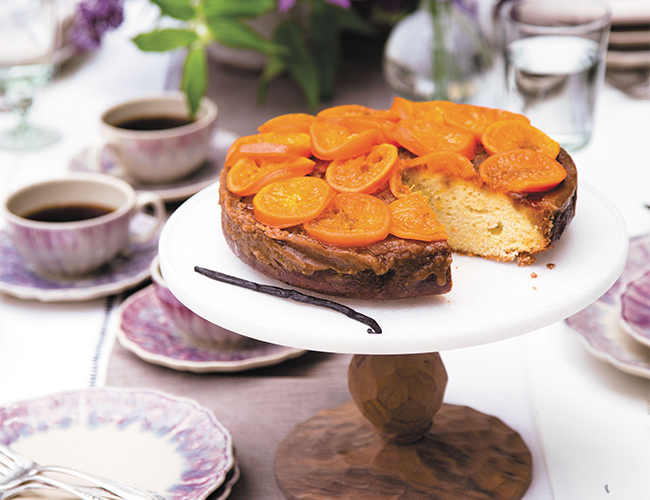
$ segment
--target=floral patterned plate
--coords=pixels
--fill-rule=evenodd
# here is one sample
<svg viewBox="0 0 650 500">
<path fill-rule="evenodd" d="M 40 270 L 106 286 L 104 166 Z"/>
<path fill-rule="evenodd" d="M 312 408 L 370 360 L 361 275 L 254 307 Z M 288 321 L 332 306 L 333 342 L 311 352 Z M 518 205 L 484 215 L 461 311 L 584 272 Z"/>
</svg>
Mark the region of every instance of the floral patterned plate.
<svg viewBox="0 0 650 500">
<path fill-rule="evenodd" d="M 273 365 L 305 354 L 304 350 L 272 344 L 250 339 L 241 347 L 225 350 L 208 349 L 191 344 L 180 335 L 172 322 L 166 317 L 155 291 L 154 284 L 132 295 L 121 306 L 113 324 L 119 343 L 145 361 L 181 371 L 204 372 L 233 372 Z"/>
<path fill-rule="evenodd" d="M 621 293 L 625 288 L 627 283 L 650 263 L 650 234 L 631 238 L 626 265 L 620 277 L 612 287 L 598 300 L 581 311 L 567 318 L 566 323 L 579 333 L 587 349 L 596 357 L 627 373 L 650 379 L 650 348 L 638 342 L 628 335 L 621 325 L 620 321 L 621 309 Z"/>
<path fill-rule="evenodd" d="M 0 291 L 24 299 L 51 302 L 84 301 L 118 293 L 135 286 L 150 277 L 150 264 L 157 254 L 158 235 L 147 242 L 129 245 L 126 252 L 120 255 L 91 275 L 74 279 L 47 277 L 37 274 L 17 250 L 8 232 L 0 229 Z M 150 227 L 155 218 L 145 215 L 138 215 L 133 220 L 134 231 L 139 232 Z"/>
<path fill-rule="evenodd" d="M 621 306 L 620 316 L 621 326 L 629 335 L 642 344 L 650 346 L 650 269 L 647 269 L 628 282 L 620 296 Z"/>
<path fill-rule="evenodd" d="M 229 496 L 231 492 L 233 487 L 239 479 L 241 474 L 240 469 L 236 461 L 233 466 L 227 473 L 224 481 L 215 491 L 210 494 L 210 500 L 225 500 Z"/>
<path fill-rule="evenodd" d="M 93 146 L 85 149 L 72 158 L 68 167 L 70 171 L 89 172 L 99 172 L 115 176 L 130 183 L 137 192 L 142 191 L 153 192 L 166 202 L 171 202 L 185 199 L 218 180 L 219 175 L 223 167 L 226 154 L 230 146 L 238 136 L 234 133 L 227 130 L 217 129 L 211 140 L 212 148 L 210 158 L 196 171 L 185 178 L 170 184 L 142 184 L 133 178 L 117 163 L 106 149 L 100 152 Z M 95 156 L 99 156 L 99 162 Z"/>
<path fill-rule="evenodd" d="M 230 434 L 208 409 L 189 399 L 176 397 L 163 392 L 146 389 L 93 388 L 79 391 L 65 392 L 10 404 L 0 407 L 0 441 L 41 464 L 55 464 L 68 466 L 154 491 L 160 494 L 167 500 L 203 500 L 223 484 L 234 463 L 232 440 Z M 230 477 L 230 487 L 237 470 Z"/>
</svg>

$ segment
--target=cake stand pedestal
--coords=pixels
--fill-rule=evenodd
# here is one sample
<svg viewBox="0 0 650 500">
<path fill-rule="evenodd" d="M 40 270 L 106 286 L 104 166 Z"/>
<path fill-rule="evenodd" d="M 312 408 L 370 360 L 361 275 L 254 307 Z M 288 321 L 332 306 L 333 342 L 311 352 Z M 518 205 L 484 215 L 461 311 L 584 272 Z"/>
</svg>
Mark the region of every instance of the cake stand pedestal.
<svg viewBox="0 0 650 500">
<path fill-rule="evenodd" d="M 191 310 L 215 324 L 254 339 L 308 350 L 354 354 L 349 371 L 349 387 L 354 403 L 322 411 L 295 428 L 278 447 L 275 462 L 276 479 L 286 498 L 306 500 L 432 500 L 522 499 L 532 479 L 532 455 L 520 436 L 497 418 L 463 406 L 442 403 L 447 376 L 438 352 L 507 339 L 559 322 L 595 301 L 613 285 L 623 269 L 627 257 L 628 239 L 623 219 L 609 200 L 592 188 L 579 186 L 577 215 L 555 248 L 540 255 L 534 265 L 525 267 L 454 255 L 454 289 L 444 296 L 392 301 L 338 301 L 376 320 L 383 333 L 369 336 L 364 325 L 336 312 L 259 293 L 212 280 L 194 272 L 195 265 L 264 284 L 283 285 L 250 269 L 231 252 L 221 234 L 217 184 L 197 193 L 174 212 L 162 230 L 159 248 L 162 274 L 173 294 Z"/>
<path fill-rule="evenodd" d="M 532 455 L 521 437 L 499 419 L 464 406 L 446 404 L 442 402 L 447 379 L 445 368 L 438 353 L 375 356 L 355 355 L 351 362 L 348 376 L 349 386 L 354 402 L 322 411 L 295 428 L 278 447 L 275 459 L 275 473 L 278 485 L 287 499 L 399 499 L 480 500 L 517 500 L 523 497 L 532 480 Z"/>
</svg>

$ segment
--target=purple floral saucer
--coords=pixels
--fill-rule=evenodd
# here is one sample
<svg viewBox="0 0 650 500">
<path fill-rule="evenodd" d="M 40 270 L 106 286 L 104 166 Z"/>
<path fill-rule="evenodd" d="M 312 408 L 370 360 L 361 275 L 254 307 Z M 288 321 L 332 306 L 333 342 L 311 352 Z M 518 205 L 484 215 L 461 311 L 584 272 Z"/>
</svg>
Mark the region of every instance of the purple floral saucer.
<svg viewBox="0 0 650 500">
<path fill-rule="evenodd" d="M 225 498 L 239 475 L 235 462 L 231 434 L 215 417 L 212 411 L 193 400 L 150 389 L 127 389 L 106 387 L 59 393 L 25 401 L 20 401 L 0 407 L 0 442 L 42 464 L 56 464 L 71 467 L 157 492 L 167 500 L 203 500 L 214 492 Z"/>
<path fill-rule="evenodd" d="M 139 284 L 150 276 L 150 264 L 157 254 L 158 236 L 144 243 L 132 243 L 128 246 L 127 251 L 120 255 L 91 275 L 74 279 L 68 278 L 47 277 L 36 273 L 17 250 L 8 232 L 0 229 L 0 291 L 22 299 L 50 302 L 84 301 L 118 293 Z M 150 226 L 154 218 L 146 215 L 137 215 L 132 222 L 137 232 Z"/>
<path fill-rule="evenodd" d="M 646 378 L 650 378 L 650 351 L 649 347 L 638 342 L 629 335 L 621 325 L 621 294 L 628 282 L 640 273 L 650 263 L 650 234 L 631 238 L 627 262 L 621 275 L 614 285 L 599 299 L 588 307 L 566 319 L 566 323 L 580 334 L 581 338 L 590 353 L 602 360 L 627 373 Z"/>
<path fill-rule="evenodd" d="M 153 284 L 131 296 L 120 307 L 117 319 L 113 324 L 119 343 L 145 361 L 181 371 L 204 372 L 232 372 L 273 365 L 304 354 L 304 350 L 267 343 L 251 339 L 246 343 L 236 348 L 219 350 L 206 348 L 193 345 L 181 336 L 172 322 L 167 318 L 158 298 Z"/>
<path fill-rule="evenodd" d="M 240 469 L 237 463 L 235 462 L 232 468 L 228 472 L 225 479 L 223 484 L 212 493 L 210 495 L 210 500 L 225 500 L 230 494 L 234 485 L 240 477 L 241 473 Z"/>
<path fill-rule="evenodd" d="M 86 172 L 100 172 L 120 178 L 132 185 L 136 192 L 143 191 L 153 192 L 166 202 L 179 201 L 189 197 L 218 180 L 219 175 L 223 167 L 227 151 L 231 145 L 238 137 L 235 133 L 222 129 L 217 129 L 212 138 L 211 154 L 207 161 L 197 170 L 185 178 L 170 184 L 142 184 L 135 180 L 113 158 L 105 148 L 99 153 L 95 147 L 86 148 L 73 157 L 68 166 L 69 171 Z"/>
<path fill-rule="evenodd" d="M 620 318 L 622 327 L 629 335 L 642 344 L 650 346 L 650 270 L 646 270 L 628 282 L 620 296 L 621 304 Z"/>
</svg>

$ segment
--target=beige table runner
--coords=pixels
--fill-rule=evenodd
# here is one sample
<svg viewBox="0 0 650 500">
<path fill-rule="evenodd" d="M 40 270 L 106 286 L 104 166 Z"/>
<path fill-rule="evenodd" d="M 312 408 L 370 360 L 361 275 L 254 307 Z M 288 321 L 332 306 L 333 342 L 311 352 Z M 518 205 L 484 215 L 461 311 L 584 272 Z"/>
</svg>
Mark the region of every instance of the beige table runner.
<svg viewBox="0 0 650 500">
<path fill-rule="evenodd" d="M 178 396 L 191 398 L 210 409 L 232 434 L 237 459 L 242 475 L 228 498 L 232 500 L 285 500 L 276 484 L 273 472 L 273 461 L 277 446 L 294 427 L 321 410 L 352 401 L 347 386 L 347 371 L 351 356 L 310 352 L 300 357 L 274 366 L 231 374 L 198 374 L 176 371 L 146 363 L 116 343 L 109 362 L 105 385 L 124 387 L 145 387 L 161 390 Z"/>
</svg>

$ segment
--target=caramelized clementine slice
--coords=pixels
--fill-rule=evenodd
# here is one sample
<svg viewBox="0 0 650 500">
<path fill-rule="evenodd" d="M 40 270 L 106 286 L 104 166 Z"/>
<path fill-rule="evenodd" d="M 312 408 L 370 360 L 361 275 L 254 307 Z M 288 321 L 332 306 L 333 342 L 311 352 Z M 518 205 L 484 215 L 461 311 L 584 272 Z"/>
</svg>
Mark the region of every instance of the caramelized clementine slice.
<svg viewBox="0 0 650 500">
<path fill-rule="evenodd" d="M 432 173 L 442 173 L 450 177 L 464 179 L 470 179 L 476 177 L 477 173 L 471 161 L 465 156 L 452 152 L 441 151 L 430 153 L 423 156 L 404 161 L 404 169 L 417 167 L 423 168 Z"/>
<path fill-rule="evenodd" d="M 388 144 L 381 144 L 373 147 L 369 153 L 345 160 L 333 160 L 327 168 L 325 179 L 331 187 L 340 192 L 358 192 L 371 194 L 375 192 L 385 184 L 398 160 L 398 152 L 395 146 Z"/>
<path fill-rule="evenodd" d="M 566 176 L 566 171 L 560 163 L 539 152 L 527 149 L 519 149 L 493 155 L 488 157 L 479 167 L 480 178 L 493 190 L 504 192 L 538 192 L 550 190 L 562 182 Z"/>
<path fill-rule="evenodd" d="M 288 114 L 280 115 L 269 120 L 257 128 L 260 133 L 275 132 L 296 132 L 309 134 L 309 127 L 317 117 L 304 113 L 294 113 Z"/>
<path fill-rule="evenodd" d="M 389 179 L 389 188 L 392 194 L 397 198 L 401 198 L 408 195 L 413 194 L 410 187 L 404 184 L 402 175 L 404 170 L 404 165 L 401 161 L 394 170 Z"/>
<path fill-rule="evenodd" d="M 422 156 L 437 151 L 449 151 L 461 154 L 471 160 L 475 157 L 477 149 L 476 142 L 473 134 L 461 128 L 447 125 L 437 126 L 426 120 L 418 119 L 407 119 L 399 122 L 392 128 L 391 133 L 394 139 L 402 146 L 418 156 Z"/>
<path fill-rule="evenodd" d="M 395 97 L 389 110 L 402 119 L 426 119 L 437 125 L 445 125 L 443 117 L 444 112 L 451 107 L 457 105 L 449 101 L 438 101 L 416 102 L 399 97 Z"/>
<path fill-rule="evenodd" d="M 517 120 L 503 120 L 494 123 L 486 128 L 481 140 L 486 150 L 489 154 L 493 154 L 516 149 L 529 149 L 537 151 L 546 155 L 553 159 L 557 158 L 560 150 L 560 144 L 552 139 L 542 131 L 523 121 Z"/>
<path fill-rule="evenodd" d="M 333 123 L 317 121 L 310 126 L 312 154 L 319 159 L 328 160 L 343 159 L 361 155 L 368 152 L 374 145 L 378 143 L 381 133 L 378 129 L 371 129 L 356 133 L 351 133 L 347 127 Z"/>
<path fill-rule="evenodd" d="M 378 198 L 364 193 L 339 193 L 334 198 L 329 206 L 317 217 L 302 225 L 309 236 L 324 243 L 344 247 L 350 247 L 365 246 L 382 240 L 389 234 L 390 220 L 390 210 L 387 204 Z"/>
<path fill-rule="evenodd" d="M 530 120 L 526 116 L 504 110 L 473 105 L 465 104 L 459 104 L 446 110 L 443 116 L 446 123 L 458 127 L 465 129 L 473 133 L 477 141 L 480 141 L 483 133 L 488 126 L 497 121 L 504 120 L 520 120 L 530 124 Z"/>
<path fill-rule="evenodd" d="M 288 179 L 275 181 L 263 187 L 253 198 L 254 215 L 258 221 L 269 226 L 279 228 L 286 228 L 306 222 L 318 216 L 330 202 L 336 193 L 324 180 L 314 177 L 295 177 Z"/>
<path fill-rule="evenodd" d="M 312 172 L 315 162 L 307 158 L 300 156 L 291 156 L 284 160 L 280 161 L 270 161 L 260 158 L 247 157 L 241 158 L 227 171 L 227 186 L 230 191 L 238 196 L 245 196 L 254 194 L 266 185 L 274 181 L 287 178 L 303 176 Z"/>
<path fill-rule="evenodd" d="M 287 132 L 270 132 L 253 135 L 244 136 L 236 140 L 231 146 L 226 156 L 224 165 L 228 167 L 232 166 L 240 158 L 246 156 L 252 156 L 263 157 L 268 159 L 277 158 L 281 159 L 285 158 L 289 155 L 303 156 L 307 157 L 311 156 L 311 140 L 309 135 L 305 133 Z"/>
<path fill-rule="evenodd" d="M 438 222 L 435 214 L 429 206 L 425 197 L 419 194 L 410 194 L 390 203 L 389 207 L 391 214 L 390 233 L 400 238 L 411 239 L 430 242 L 431 241 L 443 241 L 447 240 L 447 236 L 444 226 Z"/>
<path fill-rule="evenodd" d="M 381 131 L 377 140 L 377 144 L 385 143 L 390 144 L 397 145 L 390 134 L 390 131 L 396 122 L 386 118 L 375 116 L 353 115 L 328 119 L 328 122 L 344 126 L 353 134 L 358 134 L 365 131 L 375 129 Z"/>
<path fill-rule="evenodd" d="M 381 135 L 376 143 L 392 143 L 394 142 L 386 131 L 400 119 L 391 112 L 387 110 L 379 110 L 360 105 L 342 105 L 325 109 L 318 113 L 317 118 L 318 121 L 324 121 L 344 126 L 352 133 L 356 134 L 371 129 L 380 129 Z"/>
<path fill-rule="evenodd" d="M 393 121 L 397 121 L 399 118 L 395 114 L 388 110 L 381 110 L 355 104 L 353 105 L 345 105 L 335 106 L 322 110 L 316 115 L 319 120 L 329 121 L 334 118 L 347 117 L 353 116 L 358 117 L 373 117 Z"/>
</svg>

